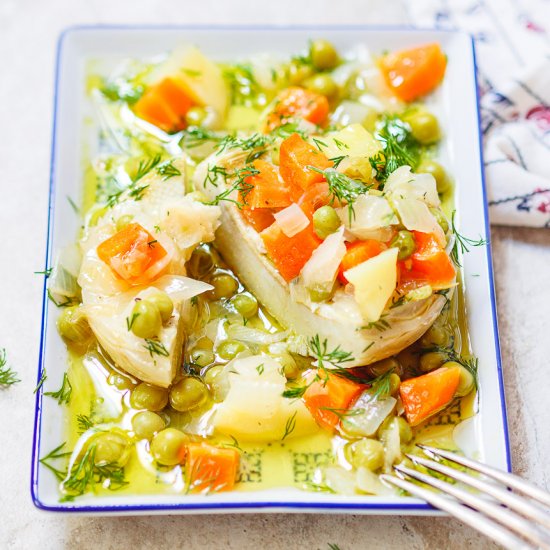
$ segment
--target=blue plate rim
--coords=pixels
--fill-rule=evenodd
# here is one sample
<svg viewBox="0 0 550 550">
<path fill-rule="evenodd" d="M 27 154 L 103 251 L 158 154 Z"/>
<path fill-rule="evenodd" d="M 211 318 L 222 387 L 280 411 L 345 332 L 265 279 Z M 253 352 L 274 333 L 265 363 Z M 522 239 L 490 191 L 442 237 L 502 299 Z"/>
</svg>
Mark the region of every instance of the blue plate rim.
<svg viewBox="0 0 550 550">
<path fill-rule="evenodd" d="M 57 138 L 58 99 L 61 59 L 65 39 L 71 33 L 84 31 L 107 30 L 141 31 L 146 30 L 211 30 L 244 31 L 266 30 L 277 31 L 355 30 L 376 31 L 437 32 L 468 36 L 471 42 L 474 71 L 474 79 L 478 125 L 478 147 L 480 159 L 485 229 L 488 240 L 486 251 L 496 359 L 504 438 L 507 472 L 511 472 L 511 457 L 497 316 L 486 183 L 484 171 L 479 90 L 475 44 L 474 38 L 470 33 L 446 29 L 400 25 L 355 25 L 351 24 L 329 25 L 217 25 L 202 24 L 182 25 L 161 24 L 157 25 L 130 24 L 76 25 L 66 27 L 61 31 L 57 41 L 55 61 L 52 134 L 51 144 L 45 269 L 51 264 L 51 247 L 55 190 L 55 157 Z M 41 501 L 38 494 L 39 460 L 38 454 L 40 445 L 42 408 L 42 389 L 36 391 L 31 469 L 30 490 L 33 503 L 38 509 L 51 512 L 90 514 L 142 512 L 199 511 L 237 512 L 241 510 L 276 511 L 284 512 L 293 511 L 378 511 L 382 512 L 395 511 L 431 514 L 439 513 L 434 507 L 426 503 L 407 502 L 401 503 L 320 503 L 277 500 L 262 502 L 171 504 L 118 505 L 102 506 L 70 504 L 63 506 L 52 506 Z M 46 275 L 43 286 L 41 328 L 37 380 L 38 385 L 44 372 L 48 303 Z"/>
</svg>

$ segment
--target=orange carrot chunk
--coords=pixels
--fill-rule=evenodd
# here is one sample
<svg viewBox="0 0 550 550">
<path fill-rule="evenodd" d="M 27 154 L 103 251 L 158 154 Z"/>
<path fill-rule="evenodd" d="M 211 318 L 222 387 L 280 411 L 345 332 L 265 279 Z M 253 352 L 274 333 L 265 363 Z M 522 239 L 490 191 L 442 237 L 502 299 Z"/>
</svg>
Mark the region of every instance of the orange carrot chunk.
<svg viewBox="0 0 550 550">
<path fill-rule="evenodd" d="M 149 280 L 160 273 L 168 263 L 169 259 L 167 252 L 164 248 L 147 230 L 137 223 L 131 223 L 114 235 L 101 243 L 97 248 L 98 257 L 107 264 L 117 276 L 132 284 L 140 284 Z"/>
<path fill-rule="evenodd" d="M 280 178 L 278 170 L 274 165 L 262 160 L 255 160 L 252 167 L 259 172 L 257 174 L 249 176 L 244 180 L 245 185 L 244 190 L 240 192 L 240 202 L 244 208 L 256 209 L 257 208 L 282 208 L 288 206 L 292 203 L 288 187 Z"/>
<path fill-rule="evenodd" d="M 415 281 L 419 283 L 430 284 L 433 286 L 444 286 L 452 283 L 456 274 L 456 271 L 448 255 L 438 242 L 435 235 L 421 232 L 413 231 L 416 244 L 416 250 L 410 258 L 410 268 L 406 262 L 401 265 L 400 272 L 400 286 L 404 285 L 408 282 Z"/>
<path fill-rule="evenodd" d="M 344 275 L 344 272 L 352 268 L 381 253 L 383 249 L 382 245 L 379 241 L 373 240 L 366 240 L 362 241 L 357 241 L 348 245 L 346 253 L 343 258 L 339 268 L 338 278 L 343 284 L 347 284 L 348 282 Z"/>
<path fill-rule="evenodd" d="M 301 118 L 318 125 L 323 124 L 327 119 L 329 112 L 329 106 L 327 98 L 324 96 L 300 87 L 290 87 L 281 91 L 275 100 L 273 110 L 268 114 L 264 130 L 269 132 L 297 118 Z"/>
<path fill-rule="evenodd" d="M 272 225 L 275 221 L 273 213 L 270 209 L 263 208 L 259 208 L 253 209 L 242 208 L 240 211 L 243 217 L 256 231 L 260 232 Z"/>
<path fill-rule="evenodd" d="M 380 67 L 386 82 L 398 98 L 404 101 L 410 102 L 433 91 L 443 79 L 446 67 L 446 57 L 438 44 L 434 43 L 414 48 L 390 53 L 380 59 Z"/>
<path fill-rule="evenodd" d="M 306 189 L 314 183 L 320 182 L 324 180 L 324 176 L 318 172 L 308 167 L 312 166 L 322 171 L 333 166 L 333 162 L 329 160 L 326 156 L 315 147 L 306 141 L 298 134 L 294 133 L 282 142 L 280 149 L 280 173 L 286 183 L 294 186 L 298 186 L 302 189 Z"/>
<path fill-rule="evenodd" d="M 168 132 L 176 132 L 186 127 L 185 116 L 191 107 L 195 104 L 189 97 L 182 86 L 173 78 L 168 77 L 149 88 L 138 101 L 135 106 L 135 113 L 140 117 Z"/>
<path fill-rule="evenodd" d="M 352 381 L 346 378 L 332 374 L 329 374 L 324 371 L 319 374 L 320 380 L 313 382 L 306 390 L 303 397 L 306 406 L 319 425 L 326 429 L 333 430 L 337 425 L 342 414 L 348 409 L 364 390 L 365 386 Z"/>
<path fill-rule="evenodd" d="M 322 242 L 314 233 L 312 224 L 292 237 L 289 237 L 284 234 L 276 222 L 260 233 L 266 247 L 267 253 L 277 269 L 284 279 L 288 282 L 298 276 L 306 262 L 309 260 L 313 252 Z"/>
<path fill-rule="evenodd" d="M 190 443 L 187 447 L 186 473 L 190 491 L 196 493 L 203 492 L 224 491 L 228 491 L 232 490 L 235 484 L 239 463 L 239 453 L 236 449 L 216 447 L 203 443 Z"/>
<path fill-rule="evenodd" d="M 452 401 L 459 384 L 460 376 L 460 367 L 442 367 L 427 374 L 414 378 L 409 379 L 401 383 L 400 388 L 400 395 L 404 407 L 407 420 L 411 426 L 415 426 L 419 424 L 444 408 Z"/>
</svg>

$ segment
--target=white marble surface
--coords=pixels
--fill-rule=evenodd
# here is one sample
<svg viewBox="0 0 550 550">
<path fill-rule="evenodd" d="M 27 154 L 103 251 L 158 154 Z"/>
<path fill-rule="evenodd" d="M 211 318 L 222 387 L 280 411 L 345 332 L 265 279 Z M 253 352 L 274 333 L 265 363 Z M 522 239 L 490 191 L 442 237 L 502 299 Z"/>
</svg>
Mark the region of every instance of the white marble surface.
<svg viewBox="0 0 550 550">
<path fill-rule="evenodd" d="M 32 273 L 43 268 L 46 226 L 55 41 L 61 29 L 75 23 L 407 23 L 406 11 L 398 1 L 358 1 L 346 0 L 254 2 L 250 0 L 218 2 L 212 1 L 0 0 L 0 170 L 0 235 L 0 347 L 7 347 L 10 363 L 17 369 L 23 382 L 6 391 L 0 391 L 0 549 L 47 549 L 190 548 L 327 548 L 330 542 L 345 550 L 353 548 L 489 548 L 493 545 L 456 521 L 443 518 L 370 517 L 331 515 L 247 515 L 119 518 L 88 518 L 51 515 L 37 511 L 30 501 L 29 484 L 32 429 L 40 321 L 42 278 Z M 514 470 L 543 486 L 549 487 L 550 430 L 547 417 L 550 376 L 550 231 L 500 228 L 493 231 L 498 306 Z"/>
</svg>

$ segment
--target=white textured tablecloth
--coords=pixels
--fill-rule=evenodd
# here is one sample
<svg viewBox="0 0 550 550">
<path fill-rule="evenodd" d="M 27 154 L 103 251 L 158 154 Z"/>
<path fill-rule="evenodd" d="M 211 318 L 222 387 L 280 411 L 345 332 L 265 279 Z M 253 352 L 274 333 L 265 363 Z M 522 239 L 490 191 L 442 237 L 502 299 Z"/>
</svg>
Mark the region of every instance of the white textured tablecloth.
<svg viewBox="0 0 550 550">
<path fill-rule="evenodd" d="M 114 518 L 84 518 L 44 514 L 33 508 L 29 491 L 30 460 L 41 308 L 42 278 L 32 273 L 43 268 L 46 228 L 55 44 L 60 29 L 75 23 L 335 23 L 370 24 L 407 23 L 409 17 L 403 4 L 391 0 L 361 1 L 346 0 L 254 2 L 211 1 L 0 0 L 0 191 L 0 347 L 6 347 L 11 365 L 18 370 L 22 383 L 0 393 L 0 549 L 171 549 L 249 548 L 328 549 L 331 542 L 343 550 L 365 548 L 405 548 L 409 550 L 449 548 L 489 548 L 493 545 L 452 519 L 377 517 L 329 515 L 251 515 Z M 547 487 L 550 474 L 550 430 L 547 418 L 550 377 L 550 234 L 547 230 L 497 229 L 493 234 L 498 304 L 514 466 L 517 472 Z M 513 0 L 502 0 L 503 9 Z"/>
</svg>

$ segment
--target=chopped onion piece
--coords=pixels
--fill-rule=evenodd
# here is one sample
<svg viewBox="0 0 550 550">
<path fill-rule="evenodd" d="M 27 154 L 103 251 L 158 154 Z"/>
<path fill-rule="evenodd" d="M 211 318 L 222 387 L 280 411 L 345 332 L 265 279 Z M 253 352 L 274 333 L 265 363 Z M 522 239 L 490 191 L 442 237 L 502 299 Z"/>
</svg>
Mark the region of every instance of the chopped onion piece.
<svg viewBox="0 0 550 550">
<path fill-rule="evenodd" d="M 394 198 L 393 203 L 401 221 L 405 228 L 412 231 L 418 231 L 424 233 L 430 233 L 435 235 L 439 244 L 443 247 L 447 246 L 444 232 L 434 216 L 430 211 L 425 203 L 420 200 L 405 198 Z"/>
<path fill-rule="evenodd" d="M 171 296 L 176 299 L 186 300 L 210 290 L 213 289 L 213 286 L 204 282 L 183 276 L 177 275 L 164 275 L 155 281 L 153 285 L 157 288 L 163 290 Z"/>
<path fill-rule="evenodd" d="M 339 266 L 346 252 L 346 248 L 344 242 L 344 228 L 342 225 L 336 232 L 329 235 L 313 253 L 311 257 L 301 270 L 301 282 L 307 290 L 312 290 L 320 292 L 331 292 L 333 286 L 337 275 Z"/>
<path fill-rule="evenodd" d="M 383 496 L 395 494 L 393 490 L 385 485 L 380 481 L 379 476 L 366 468 L 362 467 L 358 467 L 356 474 L 356 481 L 357 489 L 364 493 L 375 495 Z"/>
<path fill-rule="evenodd" d="M 389 175 L 384 187 L 384 194 L 391 198 L 413 198 L 424 202 L 430 206 L 439 206 L 440 202 L 435 179 L 431 174 L 417 174 L 411 173 L 411 168 L 408 166 L 401 166 Z"/>
<path fill-rule="evenodd" d="M 307 227 L 310 223 L 309 219 L 299 206 L 294 203 L 273 215 L 282 232 L 288 237 L 292 237 Z"/>
<path fill-rule="evenodd" d="M 375 398 L 367 389 L 359 398 L 353 406 L 351 411 L 360 411 L 345 416 L 342 421 L 341 425 L 344 432 L 350 435 L 357 436 L 364 436 L 368 437 L 374 435 L 382 423 L 393 410 L 396 404 L 396 399 L 390 396 L 382 398 Z"/>
<path fill-rule="evenodd" d="M 398 223 L 398 219 L 386 198 L 374 195 L 366 194 L 358 197 L 353 206 L 354 210 L 354 214 L 350 223 L 349 209 L 346 207 L 337 209 L 338 215 L 350 233 L 360 239 L 376 238 L 378 236 L 386 236 L 390 225 Z"/>
<path fill-rule="evenodd" d="M 282 331 L 274 333 L 271 333 L 237 324 L 232 324 L 227 327 L 227 333 L 230 338 L 241 341 L 257 344 L 267 345 L 284 341 L 288 336 L 288 331 Z"/>
<path fill-rule="evenodd" d="M 356 476 L 352 472 L 347 470 L 340 466 L 328 466 L 323 469 L 323 478 L 326 485 L 336 493 L 346 495 L 352 495 L 356 494 Z"/>
</svg>

